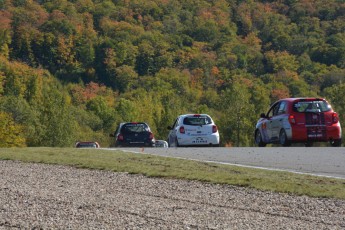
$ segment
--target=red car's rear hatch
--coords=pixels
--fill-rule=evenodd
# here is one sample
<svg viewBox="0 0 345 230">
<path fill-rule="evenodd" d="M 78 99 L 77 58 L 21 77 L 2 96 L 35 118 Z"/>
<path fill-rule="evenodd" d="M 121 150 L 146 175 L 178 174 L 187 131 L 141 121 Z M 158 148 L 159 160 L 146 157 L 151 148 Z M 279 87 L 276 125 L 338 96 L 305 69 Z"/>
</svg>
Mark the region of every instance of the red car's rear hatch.
<svg viewBox="0 0 345 230">
<path fill-rule="evenodd" d="M 310 113 L 305 113 L 305 126 L 307 131 L 307 135 L 308 139 L 317 141 L 318 140 L 323 140 L 327 138 L 326 126 L 325 119 L 325 113 L 321 112 L 317 113 L 312 112 Z"/>
<path fill-rule="evenodd" d="M 329 104 L 324 100 L 315 98 L 317 99 L 300 99 L 294 102 L 293 109 L 295 118 L 297 125 L 305 127 L 307 138 L 312 141 L 324 140 L 327 139 L 327 132 L 326 125 L 332 125 L 332 110 Z"/>
</svg>

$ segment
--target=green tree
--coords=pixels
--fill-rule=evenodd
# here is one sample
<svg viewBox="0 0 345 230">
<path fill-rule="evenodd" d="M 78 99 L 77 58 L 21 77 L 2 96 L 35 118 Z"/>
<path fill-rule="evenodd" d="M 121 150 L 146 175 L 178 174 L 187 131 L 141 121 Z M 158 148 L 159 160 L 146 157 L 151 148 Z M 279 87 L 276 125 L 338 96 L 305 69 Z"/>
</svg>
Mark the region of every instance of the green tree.
<svg viewBox="0 0 345 230">
<path fill-rule="evenodd" d="M 40 130 L 40 124 L 37 111 L 33 110 L 29 104 L 26 100 L 20 97 L 10 96 L 0 97 L 0 111 L 7 112 L 5 113 L 11 114 L 13 120 L 16 124 L 20 125 L 23 132 L 21 136 L 25 138 L 27 146 L 36 146 L 37 142 L 36 138 L 42 130 Z"/>
<path fill-rule="evenodd" d="M 269 93 L 270 91 L 266 85 L 259 79 L 256 79 L 252 84 L 249 89 L 251 93 L 251 97 L 250 101 L 254 106 L 253 110 L 254 108 L 253 120 L 258 119 L 261 113 L 262 113 L 266 112 L 270 104 L 270 100 Z"/>
<path fill-rule="evenodd" d="M 157 32 L 153 33 L 149 32 L 142 36 L 138 45 L 138 53 L 136 61 L 136 70 L 140 76 L 147 75 L 153 75 L 163 68 L 167 68 L 172 66 L 172 61 L 173 63 L 172 56 L 173 54 L 169 52 L 170 45 L 166 42 L 162 34 Z"/>
<path fill-rule="evenodd" d="M 130 90 L 135 86 L 133 85 L 138 85 L 138 79 L 139 81 L 138 75 L 134 70 L 132 66 L 131 66 L 124 65 L 117 68 L 116 67 L 115 73 L 116 73 L 114 81 L 114 85 L 121 93 L 126 92 Z"/>
<path fill-rule="evenodd" d="M 104 98 L 104 97 L 97 96 L 89 101 L 86 106 L 87 110 L 90 111 L 91 111 L 101 119 L 103 124 L 102 123 L 102 128 L 105 130 L 109 130 L 112 126 L 115 120 L 114 110 L 110 107 L 108 106 L 106 101 Z"/>
<path fill-rule="evenodd" d="M 43 127 L 43 131 L 39 137 L 40 139 L 39 146 L 48 146 L 57 147 L 70 146 L 75 140 L 75 128 L 76 124 L 75 120 L 72 115 L 69 102 L 70 100 L 65 91 L 63 90 L 61 85 L 56 82 L 56 80 L 52 80 L 45 82 L 43 89 L 43 100 L 41 104 L 36 107 L 40 113 L 40 122 Z"/>
<path fill-rule="evenodd" d="M 295 56 L 290 54 L 287 51 L 279 52 L 270 51 L 265 53 L 265 56 L 268 70 L 273 72 L 286 71 L 291 71 L 295 72 L 298 70 L 299 66 Z"/>
<path fill-rule="evenodd" d="M 4 90 L 4 82 L 5 78 L 4 73 L 0 71 L 0 98 L 2 94 L 3 96 Z"/>
<path fill-rule="evenodd" d="M 254 109 L 254 105 L 250 101 L 251 95 L 247 87 L 243 87 L 243 85 L 239 82 L 234 82 L 231 87 L 223 91 L 221 95 L 221 101 L 219 104 L 222 109 L 223 107 L 223 113 L 220 120 L 220 131 L 223 142 L 223 144 L 229 144 L 237 146 L 248 146 L 252 145 L 253 119 L 257 115 L 253 113 Z"/>
<path fill-rule="evenodd" d="M 42 6 L 37 3 L 33 1 L 24 1 L 19 5 L 11 9 L 11 13 L 13 14 L 11 23 L 12 33 L 12 39 L 10 46 L 11 50 L 10 57 L 21 60 L 27 63 L 32 66 L 36 66 L 37 62 L 34 51 L 34 46 L 35 42 L 41 35 L 41 34 L 38 28 L 43 24 L 47 17 L 47 13 Z"/>
<path fill-rule="evenodd" d="M 11 40 L 10 31 L 7 29 L 2 29 L 0 26 L 0 55 L 2 55 L 8 58 L 9 56 L 9 46 L 11 42 Z M 1 16 L 0 19 L 1 21 Z"/>
<path fill-rule="evenodd" d="M 345 96 L 345 83 L 340 83 L 342 84 L 335 85 L 328 87 L 323 90 L 322 94 L 331 104 L 333 108 L 338 114 L 340 122 L 342 127 L 345 127 L 345 100 L 343 99 Z M 345 132 L 342 132 L 342 138 L 344 141 L 345 137 Z"/>
<path fill-rule="evenodd" d="M 0 147 L 4 148 L 11 147 L 25 147 L 25 138 L 24 138 L 22 126 L 15 123 L 10 114 L 3 112 L 0 111 Z"/>
<path fill-rule="evenodd" d="M 120 123 L 121 122 L 125 122 L 136 121 L 139 116 L 140 111 L 137 110 L 136 107 L 135 103 L 129 100 L 122 98 L 121 98 L 118 103 L 116 107 L 116 114 L 118 114 L 119 118 L 116 120 Z"/>
</svg>

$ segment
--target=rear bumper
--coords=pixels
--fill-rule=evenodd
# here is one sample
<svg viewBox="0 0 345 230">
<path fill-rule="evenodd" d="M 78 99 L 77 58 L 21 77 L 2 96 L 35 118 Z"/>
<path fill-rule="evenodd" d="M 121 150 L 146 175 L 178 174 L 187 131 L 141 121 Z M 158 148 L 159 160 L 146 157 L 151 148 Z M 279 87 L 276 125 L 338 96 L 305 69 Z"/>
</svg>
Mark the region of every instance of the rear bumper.
<svg viewBox="0 0 345 230">
<path fill-rule="evenodd" d="M 292 129 L 292 134 L 291 141 L 296 142 L 304 142 L 309 141 L 322 142 L 326 142 L 332 140 L 337 140 L 341 139 L 341 127 L 338 125 L 331 125 L 333 126 L 315 127 L 308 127 L 310 128 L 305 127 L 293 126 Z"/>
<path fill-rule="evenodd" d="M 126 141 L 120 142 L 122 141 L 118 141 L 115 143 L 115 147 L 155 147 L 155 142 L 124 142 Z"/>
<path fill-rule="evenodd" d="M 213 146 L 211 145 L 218 146 L 220 142 L 220 140 L 219 135 L 213 134 L 212 135 L 202 136 L 200 137 L 196 136 L 192 136 L 184 135 L 178 136 L 178 142 L 180 146 Z"/>
</svg>

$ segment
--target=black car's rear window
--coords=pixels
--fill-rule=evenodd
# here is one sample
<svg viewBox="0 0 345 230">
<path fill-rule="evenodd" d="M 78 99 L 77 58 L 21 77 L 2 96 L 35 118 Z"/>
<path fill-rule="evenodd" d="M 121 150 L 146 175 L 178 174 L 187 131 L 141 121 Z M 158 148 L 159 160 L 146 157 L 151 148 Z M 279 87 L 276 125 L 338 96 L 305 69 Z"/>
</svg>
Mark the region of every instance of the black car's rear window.
<svg viewBox="0 0 345 230">
<path fill-rule="evenodd" d="M 298 101 L 293 104 L 293 110 L 296 112 L 315 112 L 313 113 L 322 112 L 326 112 L 331 110 L 331 106 L 325 101 L 321 100 L 312 100 L 310 101 Z"/>
<path fill-rule="evenodd" d="M 147 125 L 143 123 L 126 123 L 128 124 L 124 124 L 121 129 L 121 133 L 139 133 L 149 131 L 149 129 Z"/>
<path fill-rule="evenodd" d="M 78 143 L 77 146 L 77 148 L 97 148 L 97 147 L 96 143 Z"/>
<path fill-rule="evenodd" d="M 210 118 L 211 117 L 205 116 L 193 116 L 189 117 L 185 117 L 183 121 L 183 124 L 186 125 L 196 125 L 196 126 L 200 125 L 204 125 L 211 124 L 212 122 Z"/>
</svg>

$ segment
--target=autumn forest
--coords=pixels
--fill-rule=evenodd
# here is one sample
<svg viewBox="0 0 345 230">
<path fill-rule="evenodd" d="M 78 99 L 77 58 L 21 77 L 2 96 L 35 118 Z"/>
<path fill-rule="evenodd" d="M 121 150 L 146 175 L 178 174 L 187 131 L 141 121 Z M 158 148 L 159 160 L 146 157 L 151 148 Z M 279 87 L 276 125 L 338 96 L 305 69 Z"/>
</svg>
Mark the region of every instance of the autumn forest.
<svg viewBox="0 0 345 230">
<path fill-rule="evenodd" d="M 77 140 L 98 141 L 102 147 L 111 146 L 112 140 L 109 136 L 121 121 L 143 121 L 149 124 L 157 139 L 167 139 L 167 126 L 172 124 L 177 115 L 185 113 L 207 113 L 212 116 L 218 125 L 223 146 L 254 146 L 253 135 L 256 122 L 262 112 L 266 112 L 270 104 L 280 98 L 317 96 L 326 98 L 338 113 L 343 127 L 345 127 L 345 0 L 339 0 L 155 0 L 0 0 L 0 147 L 29 146 L 73 147 Z"/>
</svg>

